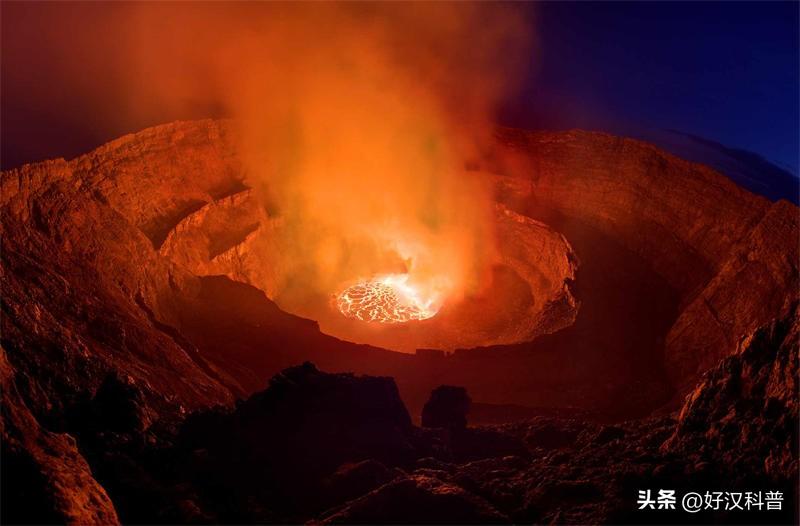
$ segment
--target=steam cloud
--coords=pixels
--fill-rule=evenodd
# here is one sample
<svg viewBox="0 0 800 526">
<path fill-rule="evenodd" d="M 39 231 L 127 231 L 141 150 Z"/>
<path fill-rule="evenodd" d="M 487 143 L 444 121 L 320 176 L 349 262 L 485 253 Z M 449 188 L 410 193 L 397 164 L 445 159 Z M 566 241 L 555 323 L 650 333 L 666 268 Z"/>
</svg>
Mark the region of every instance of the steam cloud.
<svg viewBox="0 0 800 526">
<path fill-rule="evenodd" d="M 327 295 L 349 280 L 381 273 L 408 272 L 410 281 L 432 294 L 450 297 L 474 291 L 484 282 L 494 255 L 490 192 L 464 164 L 475 155 L 487 133 L 498 101 L 512 88 L 526 63 L 530 36 L 514 5 L 453 3 L 319 4 L 262 4 L 142 3 L 111 7 L 109 14 L 126 29 L 116 36 L 115 59 L 138 80 L 125 84 L 128 111 L 141 113 L 187 105 L 217 107 L 235 119 L 249 181 L 267 211 L 283 221 L 281 252 L 296 268 L 287 284 Z"/>
</svg>

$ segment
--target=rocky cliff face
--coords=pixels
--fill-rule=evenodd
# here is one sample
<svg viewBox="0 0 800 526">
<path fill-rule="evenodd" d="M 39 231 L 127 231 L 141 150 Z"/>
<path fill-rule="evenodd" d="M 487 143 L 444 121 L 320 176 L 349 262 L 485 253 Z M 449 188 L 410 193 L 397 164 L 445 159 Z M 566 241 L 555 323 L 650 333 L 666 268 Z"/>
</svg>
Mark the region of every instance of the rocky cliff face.
<svg viewBox="0 0 800 526">
<path fill-rule="evenodd" d="M 450 334 L 467 334 L 458 344 L 492 344 L 446 356 L 435 353 L 402 354 L 336 339 L 321 332 L 318 323 L 285 313 L 268 298 L 278 298 L 286 269 L 271 243 L 282 222 L 265 211 L 246 184 L 228 122 L 204 121 L 165 125 L 122 138 L 77 159 L 46 161 L 1 174 L 2 387 L 3 476 L 23 480 L 15 494 L 5 484 L 3 519 L 98 523 L 181 520 L 275 520 L 374 521 L 398 509 L 468 509 L 462 520 L 611 521 L 627 506 L 627 485 L 675 468 L 694 474 L 703 462 L 728 463 L 782 484 L 798 467 L 791 426 L 796 426 L 798 261 L 798 208 L 784 201 L 773 203 L 742 190 L 712 170 L 670 156 L 644 143 L 584 131 L 552 134 L 503 131 L 481 168 L 496 186 L 498 227 L 504 252 L 498 278 L 519 301 L 511 312 L 474 306 L 451 319 Z M 160 451 L 181 451 L 185 468 L 207 448 L 182 449 L 177 430 L 188 413 L 233 403 L 263 389 L 268 377 L 307 359 L 328 370 L 392 376 L 415 418 L 432 388 L 442 384 L 465 386 L 476 404 L 579 409 L 601 420 L 645 415 L 678 394 L 692 393 L 677 422 L 668 418 L 633 423 L 607 430 L 587 422 L 542 419 L 452 439 L 416 429 L 401 416 L 404 457 L 370 453 L 337 456 L 320 476 L 320 488 L 340 477 L 353 491 L 320 496 L 313 515 L 262 507 L 275 495 L 240 504 L 247 516 L 208 498 L 217 488 L 162 478 Z M 597 459 L 607 456 L 620 462 L 611 483 L 602 481 Z M 735 459 L 718 453 L 744 436 L 748 445 Z M 558 508 L 563 495 L 587 506 L 582 513 Z M 708 444 L 693 464 L 677 458 L 701 443 Z M 428 332 L 417 342 L 445 343 L 442 333 Z M 553 440 L 576 460 L 551 453 Z M 307 372 L 295 380 L 303 384 L 320 373 Z M 349 415 L 354 427 L 370 415 Z M 633 459 L 655 454 L 642 468 Z M 391 413 L 402 414 L 394 392 Z M 255 443 L 261 433 L 242 430 Z M 430 522 L 433 514 L 406 518 Z M 215 448 L 231 447 L 223 435 Z"/>
<path fill-rule="evenodd" d="M 542 233 L 518 231 L 526 221 L 497 221 L 506 267 L 531 288 L 534 303 L 507 310 L 526 313 L 517 322 L 506 316 L 494 326 L 476 329 L 481 334 L 497 334 L 493 338 L 465 337 L 475 318 L 468 323 L 441 317 L 416 336 L 392 334 L 373 338 L 371 343 L 390 346 L 407 338 L 406 351 L 418 347 L 460 348 L 525 341 L 573 323 L 578 303 L 569 289 L 579 260 L 602 258 L 589 248 L 573 246 L 583 230 L 593 229 L 626 251 L 665 285 L 664 294 L 674 298 L 676 314 L 670 314 L 669 328 L 657 338 L 665 340 L 663 352 L 670 381 L 683 390 L 688 389 L 698 374 L 715 363 L 740 337 L 787 309 L 797 296 L 797 246 L 784 240 L 797 238 L 797 208 L 786 202 L 771 203 L 746 191 L 707 167 L 678 159 L 646 143 L 597 133 L 575 132 L 552 134 L 499 130 L 497 150 L 489 153 L 482 169 L 503 175 L 494 176 L 499 201 L 519 214 L 544 221 Z M 166 125 L 121 138 L 69 163 L 56 161 L 14 171 L 4 178 L 4 198 L 24 222 L 36 210 L 25 210 L 39 185 L 49 189 L 57 180 L 78 186 L 70 190 L 95 207 L 112 210 L 149 239 L 157 253 L 181 269 L 197 275 L 223 274 L 263 289 L 270 298 L 280 298 L 292 262 L 282 261 L 276 239 L 281 227 L 280 217 L 270 217 L 247 188 L 229 122 L 204 121 Z M 330 314 L 326 299 L 286 306 L 323 324 L 324 329 L 340 337 L 370 342 L 370 335 Z M 111 265 L 100 272 L 117 276 L 118 281 L 132 279 L 124 266 Z M 73 226 L 71 236 L 110 237 L 111 232 L 86 233 Z M 541 245 L 555 226 L 555 241 L 550 249 Z M 566 234 L 566 244 L 559 247 L 557 238 Z M 745 286 L 752 294 L 737 294 Z"/>
<path fill-rule="evenodd" d="M 135 378 L 158 400 L 168 399 L 189 408 L 233 401 L 230 392 L 191 347 L 186 345 L 157 320 L 165 319 L 178 290 L 190 291 L 198 279 L 158 255 L 143 230 L 111 204 L 116 198 L 107 193 L 115 181 L 88 175 L 78 167 L 88 161 L 82 158 L 72 162 L 56 161 L 24 167 L 2 175 L 3 293 L 3 338 L 10 364 L 26 378 L 25 394 L 33 403 L 32 411 L 40 415 L 58 411 L 81 390 L 97 388 L 108 369 L 118 369 Z M 122 189 L 116 184 L 117 192 L 134 195 L 133 188 Z"/>
<path fill-rule="evenodd" d="M 0 423 L 0 436 L 3 444 L 2 475 L 5 481 L 2 491 L 3 509 L 3 522 L 10 523 L 120 524 L 115 508 L 103 487 L 93 477 L 90 467 L 79 451 L 75 439 L 67 433 L 55 433 L 43 428 L 28 409 L 13 380 L 13 370 L 8 362 L 4 351 L 0 350 L 0 385 L 3 393 L 2 416 Z"/>
<path fill-rule="evenodd" d="M 758 329 L 740 342 L 738 350 L 705 373 L 700 382 L 688 396 L 678 418 L 678 423 L 673 435 L 663 446 L 665 450 L 695 455 L 704 451 L 712 451 L 719 455 L 724 463 L 741 476 L 753 472 L 752 462 L 758 463 L 757 469 L 774 480 L 790 480 L 798 470 L 798 387 L 798 357 L 800 353 L 800 322 L 795 311 L 790 317 L 774 321 Z"/>
<path fill-rule="evenodd" d="M 507 130 L 499 132 L 500 145 L 494 154 L 496 170 L 508 174 L 497 179 L 505 200 L 533 217 L 557 217 L 587 225 L 609 235 L 636 254 L 678 294 L 679 313 L 667 333 L 664 351 L 665 365 L 673 383 L 686 390 L 698 375 L 726 355 L 739 339 L 776 316 L 785 316 L 798 297 L 798 243 L 798 208 L 785 200 L 774 203 L 748 192 L 708 167 L 679 159 L 646 143 L 603 134 L 575 131 L 561 134 L 529 133 Z"/>
</svg>

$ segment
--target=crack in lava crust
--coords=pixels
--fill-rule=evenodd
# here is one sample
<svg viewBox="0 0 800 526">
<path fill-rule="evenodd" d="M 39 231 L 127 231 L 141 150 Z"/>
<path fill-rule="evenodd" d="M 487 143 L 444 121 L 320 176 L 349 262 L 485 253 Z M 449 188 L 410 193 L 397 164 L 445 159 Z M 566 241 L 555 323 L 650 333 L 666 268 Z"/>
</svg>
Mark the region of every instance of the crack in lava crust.
<svg viewBox="0 0 800 526">
<path fill-rule="evenodd" d="M 336 303 L 340 312 L 346 317 L 368 322 L 393 323 L 400 323 L 431 318 L 436 312 L 418 298 L 416 291 L 405 283 L 405 277 L 390 276 L 361 282 L 347 288 L 336 297 Z"/>
</svg>

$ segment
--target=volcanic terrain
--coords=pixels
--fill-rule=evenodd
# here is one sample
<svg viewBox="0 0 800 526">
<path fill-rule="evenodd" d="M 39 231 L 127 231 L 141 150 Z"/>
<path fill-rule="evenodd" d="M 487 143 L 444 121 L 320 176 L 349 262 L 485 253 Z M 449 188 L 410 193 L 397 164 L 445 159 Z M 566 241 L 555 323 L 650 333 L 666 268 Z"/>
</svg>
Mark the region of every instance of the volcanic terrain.
<svg viewBox="0 0 800 526">
<path fill-rule="evenodd" d="M 298 276 L 276 243 L 285 227 L 280 213 L 261 205 L 238 153 L 230 122 L 206 120 L 168 124 L 123 137 L 73 160 L 55 159 L 3 172 L 0 209 L 2 309 L 2 522 L 133 523 L 185 522 L 643 522 L 635 512 L 636 491 L 653 487 L 779 489 L 788 497 L 784 512 L 758 516 L 766 521 L 790 522 L 796 511 L 798 456 L 798 207 L 751 194 L 711 168 L 677 158 L 645 142 L 585 131 L 550 133 L 498 128 L 492 146 L 466 168 L 492 185 L 497 255 L 486 290 L 442 306 L 435 316 L 403 323 L 371 324 L 341 314 L 332 294 L 296 294 Z M 754 520 L 717 514 L 697 515 L 697 521 Z"/>
</svg>

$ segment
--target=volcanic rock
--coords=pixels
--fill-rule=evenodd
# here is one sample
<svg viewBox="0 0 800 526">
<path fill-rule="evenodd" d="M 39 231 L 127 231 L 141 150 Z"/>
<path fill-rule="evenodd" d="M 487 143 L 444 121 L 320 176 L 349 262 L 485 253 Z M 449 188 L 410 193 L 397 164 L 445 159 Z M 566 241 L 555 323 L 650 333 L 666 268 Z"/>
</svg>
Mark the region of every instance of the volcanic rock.
<svg viewBox="0 0 800 526">
<path fill-rule="evenodd" d="M 2 523 L 7 524 L 30 523 L 93 524 L 120 524 L 114 506 L 103 487 L 94 479 L 90 468 L 80 453 L 73 437 L 65 433 L 53 433 L 41 427 L 28 409 L 16 386 L 13 369 L 8 362 L 5 351 L 0 347 L 0 384 L 3 394 L 1 405 L 0 436 L 2 440 L 2 507 Z"/>
<path fill-rule="evenodd" d="M 151 242 L 133 221 L 125 218 L 111 203 L 117 200 L 113 192 L 128 192 L 135 181 L 142 182 L 129 165 L 138 147 L 119 157 L 119 166 L 105 162 L 96 170 L 113 172 L 114 177 L 96 179 L 85 170 L 93 165 L 87 157 L 68 163 L 62 160 L 27 166 L 2 174 L 2 206 L 0 210 L 2 237 L 3 335 L 10 363 L 30 382 L 22 386 L 35 414 L 43 415 L 89 391 L 94 392 L 110 371 L 121 371 L 143 386 L 152 403 L 163 405 L 166 399 L 189 408 L 233 401 L 230 390 L 206 366 L 203 359 L 172 336 L 163 323 L 176 290 L 189 286 L 196 278 L 155 254 Z M 119 186 L 128 174 L 132 178 L 124 191 Z"/>
<path fill-rule="evenodd" d="M 466 301 L 454 318 L 444 308 L 434 323 L 379 330 L 354 325 L 331 309 L 325 297 L 315 313 L 326 329 L 352 339 L 377 338 L 382 344 L 449 348 L 492 344 L 482 352 L 456 353 L 441 363 L 425 363 L 426 373 L 412 378 L 402 358 L 359 359 L 325 357 L 332 366 L 395 377 L 414 409 L 422 405 L 430 388 L 443 383 L 466 385 L 476 401 L 502 405 L 577 407 L 625 417 L 642 415 L 692 387 L 697 377 L 756 327 L 784 314 L 798 293 L 796 245 L 798 209 L 787 202 L 772 203 L 743 190 L 711 169 L 673 157 L 646 143 L 589 132 L 546 133 L 499 129 L 496 148 L 482 168 L 495 184 L 498 201 L 496 217 L 502 264 L 494 273 L 495 292 L 473 305 Z M 51 386 L 29 389 L 41 408 L 94 391 L 110 369 L 122 369 L 149 393 L 166 393 L 175 403 L 190 408 L 225 403 L 262 387 L 264 379 L 286 366 L 321 357 L 304 352 L 291 359 L 293 343 L 281 341 L 266 354 L 257 350 L 268 337 L 252 330 L 247 352 L 233 360 L 192 315 L 198 308 L 198 291 L 211 286 L 194 275 L 224 274 L 277 298 L 286 274 L 274 242 L 281 228 L 280 217 L 268 214 L 247 184 L 228 121 L 199 121 L 164 125 L 118 139 L 72 161 L 57 160 L 27 166 L 2 174 L 2 204 L 4 284 L 9 342 L 48 349 L 46 362 L 69 364 L 69 372 L 38 374 L 26 355 L 11 359 L 33 379 L 58 386 L 59 396 L 43 399 Z M 275 312 L 269 331 L 285 322 L 290 319 Z M 68 388 L 58 377 L 87 379 Z M 312 336 L 316 343 L 302 348 L 339 344 Z M 311 324 L 296 334 L 316 334 Z M 569 349 L 573 359 L 564 361 L 563 349 Z M 745 283 L 750 294 L 736 293 Z M 180 380 L 167 379 L 175 369 Z M 505 382 L 486 381 L 499 375 Z"/>
<path fill-rule="evenodd" d="M 724 359 L 715 367 L 705 373 L 700 383 L 687 397 L 680 414 L 675 432 L 664 445 L 665 450 L 696 454 L 697 449 L 714 451 L 733 472 L 745 476 L 756 471 L 762 471 L 776 480 L 789 480 L 798 470 L 798 422 L 800 418 L 798 403 L 800 340 L 800 319 L 795 312 L 791 317 L 775 321 L 758 329 L 742 341 L 736 353 Z"/>
<path fill-rule="evenodd" d="M 665 364 L 672 377 L 684 387 L 688 381 L 694 379 L 692 371 L 704 371 L 718 362 L 740 339 L 774 318 L 781 318 L 790 314 L 798 299 L 798 263 L 800 256 L 797 244 L 786 240 L 797 239 L 800 217 L 797 207 L 785 201 L 780 201 L 771 205 L 759 222 L 735 248 L 723 263 L 718 274 L 693 298 L 678 318 L 667 336 Z"/>
<path fill-rule="evenodd" d="M 390 469 L 374 459 L 369 459 L 358 462 L 343 464 L 331 475 L 324 480 L 321 492 L 321 499 L 327 507 L 333 506 L 361 496 L 376 488 L 405 475 L 403 471 L 396 468 Z"/>
<path fill-rule="evenodd" d="M 87 423 L 84 428 L 94 425 L 104 426 L 109 429 L 120 432 L 141 432 L 148 428 L 155 418 L 154 414 L 147 406 L 141 391 L 136 386 L 129 377 L 121 377 L 118 372 L 113 372 L 108 375 L 99 388 L 90 406 L 90 415 L 91 423 Z"/>
<path fill-rule="evenodd" d="M 536 426 L 532 426 L 530 430 L 525 437 L 525 443 L 532 448 L 540 448 L 546 450 L 564 448 L 573 445 L 583 429 L 582 426 L 568 426 L 562 421 L 555 422 L 542 419 L 541 425 Z"/>
<path fill-rule="evenodd" d="M 440 386 L 433 390 L 430 398 L 423 408 L 422 415 L 422 427 L 443 428 L 453 430 L 465 429 L 467 422 L 466 416 L 469 412 L 471 401 L 464 387 L 446 386 Z"/>
<path fill-rule="evenodd" d="M 577 221 L 605 233 L 637 255 L 678 293 L 681 311 L 669 329 L 664 348 L 665 366 L 672 382 L 684 392 L 740 339 L 773 318 L 786 316 L 798 297 L 798 244 L 790 240 L 798 239 L 798 208 L 787 201 L 772 202 L 746 191 L 708 167 L 682 160 L 646 143 L 599 133 L 572 131 L 560 134 L 503 129 L 498 131 L 498 149 L 493 155 L 501 161 L 493 166 L 503 198 L 515 211 L 548 221 L 551 226 Z"/>
<path fill-rule="evenodd" d="M 86 523 L 211 521 L 232 522 L 372 521 L 391 513 L 408 521 L 643 522 L 632 508 L 637 490 L 649 487 L 773 487 L 797 495 L 797 400 L 798 208 L 784 201 L 772 202 L 743 190 L 709 168 L 673 157 L 646 143 L 591 132 L 535 133 L 500 129 L 497 148 L 481 168 L 496 187 L 498 236 L 503 249 L 492 283 L 503 293 L 464 307 L 451 329 L 481 327 L 460 342 L 484 342 L 490 347 L 416 356 L 348 343 L 321 333 L 316 322 L 285 313 L 276 302 L 285 272 L 272 243 L 282 226 L 248 188 L 229 122 L 203 121 L 168 124 L 126 136 L 76 159 L 45 161 L 0 175 L 0 286 L 2 290 L 2 452 L 3 486 L 3 521 Z M 546 408 L 549 415 L 503 425 L 463 428 L 457 415 L 444 418 L 455 433 L 415 427 L 401 398 L 416 415 L 435 386 L 462 384 L 482 407 Z M 663 407 L 659 416 L 644 418 L 677 395 L 691 393 L 676 422 Z M 262 392 L 266 378 L 308 359 L 327 370 L 374 375 L 324 374 L 309 364 L 286 370 Z M 766 519 L 792 523 L 794 507 Z M 444 348 L 458 341 L 441 339 L 425 346 Z M 646 519 L 673 522 L 674 516 L 656 514 Z M 699 522 L 732 517 L 696 515 Z M 348 491 L 330 491 L 338 480 Z M 605 428 L 593 420 L 618 421 Z"/>
<path fill-rule="evenodd" d="M 322 522 L 326 524 L 370 524 L 393 523 L 420 524 L 444 524 L 507 523 L 509 519 L 493 508 L 489 503 L 457 486 L 443 482 L 437 479 L 421 475 L 413 475 L 408 478 L 390 483 L 360 498 L 348 503 L 340 510 L 324 518 Z"/>
<path fill-rule="evenodd" d="M 247 508 L 246 499 L 253 498 L 284 514 L 307 513 L 307 509 L 317 509 L 333 498 L 330 486 L 333 480 L 347 480 L 351 491 L 372 489 L 371 482 L 379 483 L 394 478 L 380 466 L 406 465 L 416 458 L 411 420 L 392 380 L 385 378 L 323 373 L 308 363 L 285 370 L 273 378 L 266 390 L 237 405 L 235 411 L 229 413 L 217 410 L 194 415 L 182 426 L 179 444 L 183 451 L 203 451 L 202 461 L 191 456 L 189 462 L 198 464 L 201 476 L 192 483 L 215 489 L 214 508 L 219 520 L 241 520 Z M 242 504 L 242 509 L 221 507 L 231 499 Z M 265 520 L 267 517 L 251 516 L 247 520 Z M 204 473 L 215 478 L 215 482 L 206 481 Z M 349 492 L 346 488 L 338 488 L 346 497 Z M 197 470 L 186 465 L 187 473 Z"/>
</svg>

